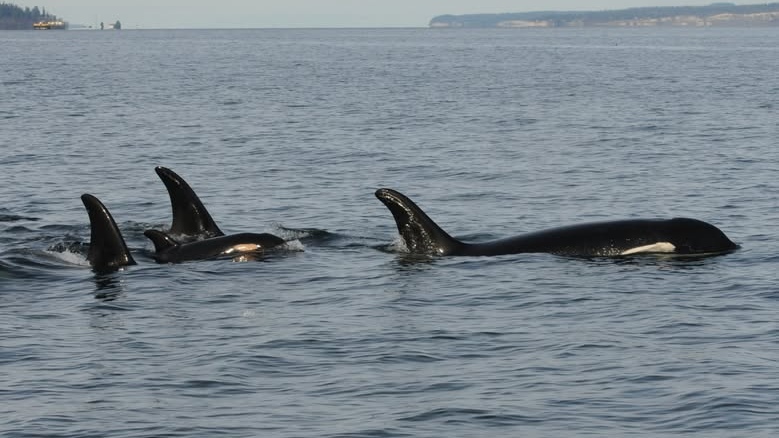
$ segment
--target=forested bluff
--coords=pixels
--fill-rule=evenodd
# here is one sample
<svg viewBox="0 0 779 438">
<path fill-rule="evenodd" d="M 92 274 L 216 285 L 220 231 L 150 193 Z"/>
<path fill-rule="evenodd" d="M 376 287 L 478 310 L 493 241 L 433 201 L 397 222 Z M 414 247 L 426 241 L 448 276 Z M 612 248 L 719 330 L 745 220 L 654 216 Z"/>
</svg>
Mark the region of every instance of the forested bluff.
<svg viewBox="0 0 779 438">
<path fill-rule="evenodd" d="M 498 27 L 513 28 L 536 27 L 629 27 L 674 26 L 706 27 L 711 26 L 779 26 L 779 3 L 768 3 L 748 5 L 737 5 L 733 3 L 713 3 L 707 6 L 644 7 L 614 10 L 588 11 L 545 11 L 514 13 L 454 15 L 442 15 L 434 17 L 429 23 L 429 27 L 460 28 L 491 28 Z"/>
<path fill-rule="evenodd" d="M 53 21 L 58 20 L 56 16 L 48 13 L 44 8 L 40 8 L 36 6 L 32 8 L 27 7 L 22 8 L 13 4 L 2 2 L 0 5 L 0 30 L 33 29 L 33 23 L 41 21 Z"/>
</svg>

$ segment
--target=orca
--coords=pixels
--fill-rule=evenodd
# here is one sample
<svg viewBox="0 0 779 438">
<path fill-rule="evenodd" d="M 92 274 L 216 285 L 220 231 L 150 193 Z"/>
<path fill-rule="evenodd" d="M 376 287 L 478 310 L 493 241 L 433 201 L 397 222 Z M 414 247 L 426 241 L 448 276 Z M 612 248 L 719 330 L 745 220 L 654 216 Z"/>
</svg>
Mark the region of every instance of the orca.
<svg viewBox="0 0 779 438">
<path fill-rule="evenodd" d="M 91 232 L 90 243 L 87 258 L 94 271 L 101 273 L 114 271 L 124 266 L 136 264 L 130 253 L 118 227 L 109 211 L 99 199 L 90 194 L 83 194 L 81 198 L 89 216 Z"/>
<path fill-rule="evenodd" d="M 155 247 L 154 259 L 160 263 L 177 263 L 187 261 L 214 258 L 222 256 L 237 256 L 249 254 L 259 254 L 287 243 L 282 238 L 266 233 L 242 233 L 226 236 L 217 225 L 194 191 L 184 179 L 169 168 L 158 166 L 155 171 L 167 188 L 170 198 L 173 218 L 170 229 L 166 232 L 155 230 L 145 230 L 144 235 L 150 239 Z M 175 239 L 172 235 L 185 239 L 181 241 Z"/>
<path fill-rule="evenodd" d="M 168 233 L 189 238 L 208 238 L 224 235 L 196 194 L 186 181 L 172 170 L 158 165 L 155 171 L 166 187 L 170 198 L 172 213 L 172 223 Z"/>
<path fill-rule="evenodd" d="M 143 234 L 152 241 L 156 251 L 153 257 L 158 263 L 178 263 L 186 261 L 208 259 L 224 256 L 240 256 L 250 254 L 261 254 L 268 250 L 285 245 L 286 241 L 279 237 L 266 233 L 242 233 L 224 236 L 219 236 L 181 244 L 166 233 L 156 230 L 146 230 Z"/>
<path fill-rule="evenodd" d="M 666 253 L 690 255 L 701 255 L 727 253 L 739 247 L 714 225 L 699 220 L 686 218 L 662 219 L 633 219 L 580 224 L 544 230 L 499 240 L 481 243 L 464 243 L 450 236 L 431 219 L 412 201 L 404 195 L 392 189 L 382 188 L 375 192 L 376 197 L 383 202 L 393 215 L 402 240 L 411 254 L 434 255 L 489 256 L 524 253 L 547 253 L 567 256 L 604 257 L 627 256 L 646 253 Z"/>
</svg>

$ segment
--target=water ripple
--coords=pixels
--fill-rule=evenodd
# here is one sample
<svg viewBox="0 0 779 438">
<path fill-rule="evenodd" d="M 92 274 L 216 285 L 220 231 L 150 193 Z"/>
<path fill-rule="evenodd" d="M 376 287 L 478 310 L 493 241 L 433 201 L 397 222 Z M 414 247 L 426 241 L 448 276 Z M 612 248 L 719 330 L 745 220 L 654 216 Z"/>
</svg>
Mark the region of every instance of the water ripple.
<svg viewBox="0 0 779 438">
<path fill-rule="evenodd" d="M 777 147 L 775 106 L 770 102 L 779 85 L 774 29 L 536 29 L 520 34 L 489 29 L 447 32 L 413 29 L 140 30 L 126 33 L 7 33 L 13 44 L 0 44 L 6 98 L 0 100 L 4 147 L 0 168 L 0 436 L 451 437 L 494 436 L 776 436 L 779 416 L 776 239 Z M 637 217 L 698 217 L 720 227 L 743 248 L 721 257 L 572 258 L 533 253 L 492 257 L 420 257 L 401 252 L 393 217 L 372 194 L 379 187 L 393 187 L 413 197 L 446 231 L 467 241 L 483 241 L 578 222 Z M 170 227 L 170 200 L 153 167 L 171 166 L 190 182 L 225 232 L 270 232 L 294 243 L 293 250 L 251 263 L 216 260 L 157 265 L 144 229 Z M 86 260 L 90 230 L 80 194 L 93 192 L 109 206 L 138 264 L 107 275 L 92 273 Z M 42 58 L 62 68 L 40 68 Z"/>
</svg>

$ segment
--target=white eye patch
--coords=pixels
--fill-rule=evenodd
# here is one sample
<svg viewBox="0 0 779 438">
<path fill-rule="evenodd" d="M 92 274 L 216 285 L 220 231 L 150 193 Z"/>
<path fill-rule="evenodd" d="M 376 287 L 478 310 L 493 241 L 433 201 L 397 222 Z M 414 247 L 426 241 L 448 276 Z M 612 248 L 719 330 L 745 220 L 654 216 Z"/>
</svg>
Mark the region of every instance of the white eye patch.
<svg viewBox="0 0 779 438">
<path fill-rule="evenodd" d="M 653 244 L 632 248 L 622 252 L 620 255 L 629 255 L 643 253 L 671 253 L 675 251 L 676 247 L 669 242 L 658 242 Z"/>
</svg>

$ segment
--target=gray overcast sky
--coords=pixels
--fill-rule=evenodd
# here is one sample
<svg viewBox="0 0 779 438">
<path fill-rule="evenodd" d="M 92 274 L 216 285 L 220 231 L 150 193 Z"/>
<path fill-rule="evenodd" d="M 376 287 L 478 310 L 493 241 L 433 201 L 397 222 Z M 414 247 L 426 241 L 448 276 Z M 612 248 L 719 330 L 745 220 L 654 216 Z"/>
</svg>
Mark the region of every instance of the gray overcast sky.
<svg viewBox="0 0 779 438">
<path fill-rule="evenodd" d="M 72 23 L 93 25 L 102 21 L 109 23 L 120 20 L 124 28 L 211 28 L 308 27 L 425 27 L 433 16 L 444 14 L 519 12 L 545 10 L 594 10 L 649 6 L 706 5 L 718 0 L 535 0 L 520 1 L 500 0 L 210 0 L 3 0 L 21 6 L 38 6 Z M 761 3 L 756 0 L 747 3 Z"/>
</svg>

